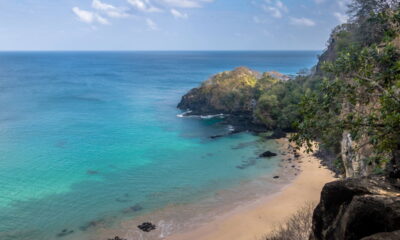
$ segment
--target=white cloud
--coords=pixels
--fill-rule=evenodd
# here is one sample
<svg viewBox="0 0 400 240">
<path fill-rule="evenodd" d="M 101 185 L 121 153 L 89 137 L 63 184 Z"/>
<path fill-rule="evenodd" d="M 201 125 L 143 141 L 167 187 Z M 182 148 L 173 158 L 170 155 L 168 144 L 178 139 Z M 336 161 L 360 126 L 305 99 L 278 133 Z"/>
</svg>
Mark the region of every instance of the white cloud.
<svg viewBox="0 0 400 240">
<path fill-rule="evenodd" d="M 92 3 L 92 7 L 96 9 L 105 11 L 114 10 L 117 8 L 112 5 L 104 3 L 99 0 L 93 0 Z"/>
<path fill-rule="evenodd" d="M 348 15 L 340 13 L 341 12 L 334 12 L 333 14 L 337 19 L 340 23 L 345 23 L 347 22 L 349 18 Z"/>
<path fill-rule="evenodd" d="M 284 4 L 283 2 L 278 0 L 276 1 L 269 0 L 265 0 L 266 4 L 263 4 L 262 7 L 266 12 L 270 13 L 273 17 L 277 18 L 281 18 L 283 17 L 283 13 L 287 13 L 288 12 L 288 8 Z"/>
<path fill-rule="evenodd" d="M 290 22 L 292 25 L 301 26 L 311 27 L 316 25 L 316 24 L 313 20 L 306 18 L 296 18 L 292 17 L 290 20 Z"/>
<path fill-rule="evenodd" d="M 320 4 L 325 2 L 325 0 L 315 0 L 313 1 L 317 4 Z"/>
<path fill-rule="evenodd" d="M 92 2 L 92 6 L 93 8 L 102 12 L 110 17 L 115 18 L 123 18 L 131 16 L 124 10 L 124 9 L 113 6 L 114 5 L 104 3 L 99 0 L 93 0 Z"/>
<path fill-rule="evenodd" d="M 147 18 L 146 21 L 146 23 L 149 29 L 152 30 L 157 30 L 158 28 L 157 24 L 155 22 L 149 18 Z"/>
<path fill-rule="evenodd" d="M 183 8 L 200 8 L 205 3 L 210 3 L 214 1 L 215 0 L 159 0 L 162 2 L 172 7 Z"/>
<path fill-rule="evenodd" d="M 155 7 L 151 4 L 149 0 L 127 0 L 130 5 L 131 5 L 138 10 L 144 12 L 161 12 L 163 11 L 159 8 Z"/>
<path fill-rule="evenodd" d="M 130 6 L 125 8 L 115 6 L 106 2 L 107 0 L 92 0 L 92 10 L 89 11 L 80 9 L 79 7 L 74 7 L 72 10 L 80 21 L 90 24 L 96 23 L 105 25 L 110 23 L 107 18 L 126 18 L 132 16 L 131 12 L 134 10 L 146 13 L 169 12 L 173 17 L 177 18 L 185 19 L 189 17 L 189 15 L 179 9 L 184 8 L 201 8 L 204 4 L 213 2 L 216 0 L 125 0 Z M 154 30 L 158 29 L 157 24 L 152 19 L 144 17 L 142 18 L 147 23 L 148 28 Z"/>
<path fill-rule="evenodd" d="M 108 20 L 93 12 L 89 11 L 83 10 L 77 7 L 73 7 L 72 10 L 78 18 L 81 21 L 86 23 L 91 24 L 97 23 L 105 25 L 109 24 L 109 22 Z"/>
<path fill-rule="evenodd" d="M 185 19 L 188 18 L 188 14 L 184 13 L 181 12 L 175 9 L 171 9 L 170 11 L 172 15 L 176 18 L 181 18 Z"/>
</svg>

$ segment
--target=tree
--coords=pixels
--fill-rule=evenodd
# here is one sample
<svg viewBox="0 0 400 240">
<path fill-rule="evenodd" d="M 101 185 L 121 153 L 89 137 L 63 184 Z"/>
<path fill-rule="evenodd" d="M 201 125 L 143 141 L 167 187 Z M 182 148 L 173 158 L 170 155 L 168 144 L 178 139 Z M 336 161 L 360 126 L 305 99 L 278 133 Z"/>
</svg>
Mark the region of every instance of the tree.
<svg viewBox="0 0 400 240">
<path fill-rule="evenodd" d="M 373 146 L 374 151 L 369 160 L 374 162 L 379 167 L 390 161 L 392 166 L 400 166 L 400 48 L 394 44 L 399 39 L 400 25 L 400 10 L 397 1 L 370 0 L 364 1 L 356 0 L 352 3 L 355 19 L 351 27 L 341 30 L 349 33 L 341 35 L 346 36 L 345 41 L 350 41 L 341 48 L 333 61 L 324 63 L 323 69 L 326 76 L 321 87 L 315 91 L 308 92 L 300 104 L 300 111 L 301 119 L 296 125 L 298 132 L 292 139 L 300 145 L 311 147 L 311 141 L 318 140 L 327 145 L 333 146 L 338 143 L 342 133 L 347 130 L 355 140 L 368 139 L 367 143 Z M 367 23 L 375 23 L 372 36 L 375 36 L 376 31 L 382 32 L 381 37 L 371 37 L 370 30 L 364 32 L 367 27 Z M 355 38 L 347 38 L 348 34 L 355 36 Z"/>
</svg>

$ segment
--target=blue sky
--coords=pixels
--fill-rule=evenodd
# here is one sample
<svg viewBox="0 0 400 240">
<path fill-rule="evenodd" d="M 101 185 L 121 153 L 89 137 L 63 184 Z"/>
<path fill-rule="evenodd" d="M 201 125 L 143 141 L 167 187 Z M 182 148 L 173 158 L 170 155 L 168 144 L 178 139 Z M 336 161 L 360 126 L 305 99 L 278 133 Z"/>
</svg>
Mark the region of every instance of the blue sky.
<svg viewBox="0 0 400 240">
<path fill-rule="evenodd" d="M 346 5 L 349 0 L 0 0 L 0 50 L 319 50 L 324 49 L 332 28 L 346 20 Z"/>
</svg>

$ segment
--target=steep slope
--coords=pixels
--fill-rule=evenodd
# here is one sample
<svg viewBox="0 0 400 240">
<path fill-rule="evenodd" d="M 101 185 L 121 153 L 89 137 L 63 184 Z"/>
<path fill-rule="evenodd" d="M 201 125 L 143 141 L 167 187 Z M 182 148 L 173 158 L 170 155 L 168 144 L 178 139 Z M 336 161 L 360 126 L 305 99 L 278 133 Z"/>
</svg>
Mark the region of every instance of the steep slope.
<svg viewBox="0 0 400 240">
<path fill-rule="evenodd" d="M 307 95 L 300 106 L 301 118 L 298 124 L 298 133 L 294 139 L 299 144 L 307 144 L 313 140 L 319 141 L 325 146 L 330 147 L 341 160 L 338 164 L 342 166 L 347 177 L 355 177 L 366 176 L 372 173 L 386 172 L 390 174 L 397 172 L 400 161 L 399 155 L 400 137 L 400 50 L 399 46 L 400 24 L 400 17 L 399 2 L 379 0 L 363 1 L 354 0 L 353 5 L 353 20 L 335 29 L 332 35 L 328 49 L 321 57 L 318 65 L 316 74 L 310 78 L 320 79 L 321 85 Z"/>
<path fill-rule="evenodd" d="M 292 83 L 288 76 L 275 72 L 268 72 L 261 74 L 244 67 L 239 67 L 232 71 L 228 71 L 217 74 L 203 83 L 200 87 L 190 90 L 182 99 L 177 107 L 184 111 L 189 111 L 187 115 L 204 115 L 227 114 L 231 124 L 242 125 L 242 129 L 253 130 L 255 126 L 264 127 L 256 129 L 277 129 L 275 128 L 287 129 L 291 129 L 291 122 L 297 117 L 296 112 L 290 109 L 291 103 L 300 101 L 300 97 L 302 93 L 297 90 L 299 88 Z"/>
<path fill-rule="evenodd" d="M 198 115 L 219 114 L 246 113 L 250 114 L 253 110 L 255 103 L 253 90 L 259 78 L 259 74 L 245 67 L 239 67 L 232 71 L 224 72 L 217 74 L 205 82 L 198 88 L 193 89 L 183 96 L 181 101 L 178 105 L 178 108 L 185 110 L 191 110 L 193 114 Z"/>
</svg>

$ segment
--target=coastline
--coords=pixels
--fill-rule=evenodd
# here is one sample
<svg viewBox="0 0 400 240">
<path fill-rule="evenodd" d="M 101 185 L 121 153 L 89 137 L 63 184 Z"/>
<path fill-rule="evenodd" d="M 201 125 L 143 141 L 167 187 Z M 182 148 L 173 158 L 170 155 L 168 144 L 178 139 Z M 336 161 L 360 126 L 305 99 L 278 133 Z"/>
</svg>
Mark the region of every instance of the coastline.
<svg viewBox="0 0 400 240">
<path fill-rule="evenodd" d="M 185 240 L 189 239 L 194 240 L 255 240 L 260 239 L 273 230 L 278 224 L 282 223 L 304 205 L 311 202 L 316 203 L 319 201 L 321 189 L 327 183 L 335 180 L 334 173 L 322 166 L 319 159 L 302 151 L 298 152 L 299 156 L 296 160 L 292 160 L 294 156 L 288 154 L 292 148 L 287 138 L 276 140 L 282 145 L 281 150 L 284 154 L 282 169 L 293 168 L 298 170 L 295 178 L 277 193 L 258 199 L 246 205 L 239 206 L 232 210 L 224 214 L 217 216 L 212 220 L 190 231 L 172 235 L 166 238 L 168 240 Z"/>
<path fill-rule="evenodd" d="M 160 209 L 132 218 L 126 219 L 116 225 L 103 223 L 79 236 L 72 237 L 71 240 L 80 239 L 96 240 L 106 237 L 119 236 L 128 240 L 155 240 L 159 239 L 172 240 L 261 240 L 264 235 L 273 230 L 275 226 L 283 222 L 307 203 L 319 201 L 321 190 L 325 183 L 335 180 L 334 173 L 321 165 L 320 159 L 300 151 L 295 151 L 286 137 L 274 141 L 279 147 L 275 149 L 280 159 L 278 170 L 250 181 L 243 182 L 238 186 L 220 191 L 211 197 L 207 197 L 196 202 L 184 204 L 172 204 Z M 146 233 L 139 230 L 136 226 L 144 222 L 152 222 L 157 226 L 157 230 Z"/>
</svg>

